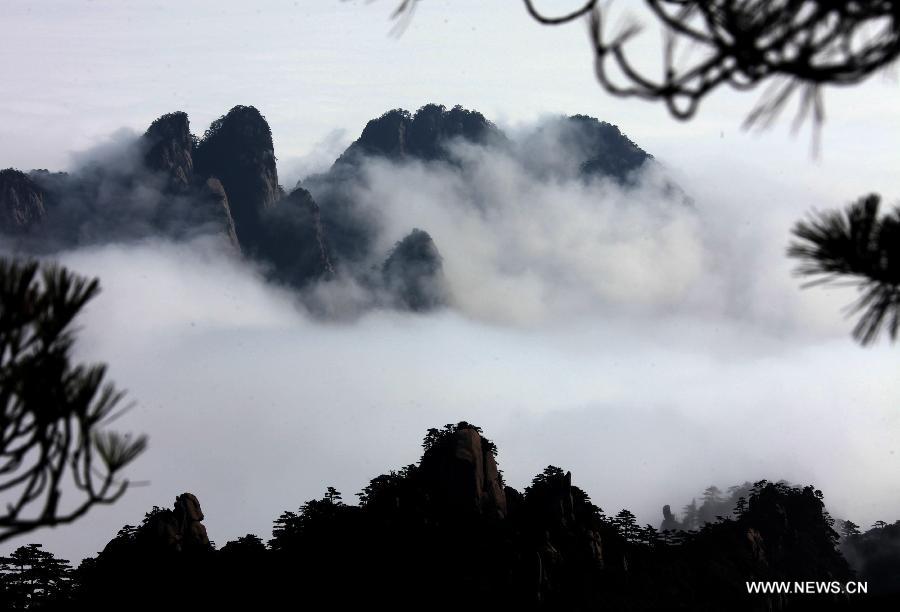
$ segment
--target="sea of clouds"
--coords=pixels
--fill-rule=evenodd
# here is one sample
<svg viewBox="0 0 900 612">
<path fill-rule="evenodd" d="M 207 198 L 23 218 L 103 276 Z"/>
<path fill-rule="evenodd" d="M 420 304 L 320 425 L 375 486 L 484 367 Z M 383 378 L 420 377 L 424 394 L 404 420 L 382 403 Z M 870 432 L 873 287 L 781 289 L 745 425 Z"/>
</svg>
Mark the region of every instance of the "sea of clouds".
<svg viewBox="0 0 900 612">
<path fill-rule="evenodd" d="M 832 513 L 862 524 L 897 518 L 900 494 L 891 484 L 900 465 L 895 434 L 900 426 L 896 348 L 883 343 L 864 350 L 853 343 L 840 309 L 853 298 L 853 290 L 801 290 L 784 254 L 793 222 L 822 201 L 820 195 L 771 176 L 750 176 L 726 165 L 681 173 L 666 165 L 654 166 L 632 188 L 557 171 L 540 177 L 530 165 L 538 154 L 550 165 L 566 154 L 549 146 L 541 152 L 456 145 L 453 164 L 368 162 L 355 196 L 377 225 L 378 250 L 384 252 L 416 226 L 430 232 L 442 255 L 453 303 L 429 315 L 358 307 L 360 288 L 343 277 L 300 294 L 265 282 L 263 272 L 212 237 L 176 242 L 152 239 L 97 245 L 59 253 L 58 260 L 80 273 L 101 278 L 102 292 L 80 319 L 79 358 L 110 363 L 109 375 L 136 405 L 116 426 L 151 436 L 149 450 L 128 469 L 130 478 L 144 482 L 113 506 L 96 509 L 72 526 L 32 533 L 7 546 L 36 541 L 72 560 L 97 552 L 123 524 L 136 524 L 153 505 L 168 506 L 185 490 L 199 496 L 211 538 L 219 545 L 252 531 L 267 540 L 273 519 L 336 486 L 349 502 L 376 475 L 417 461 L 426 428 L 464 420 L 479 424 L 499 448 L 499 461 L 509 485 L 521 489 L 548 464 L 561 466 L 607 513 L 630 507 L 642 523 L 659 524 L 663 503 L 678 508 L 713 483 L 721 487 L 764 478 L 814 484 L 823 490 Z M 665 189 L 671 179 L 693 198 L 690 204 Z"/>
</svg>

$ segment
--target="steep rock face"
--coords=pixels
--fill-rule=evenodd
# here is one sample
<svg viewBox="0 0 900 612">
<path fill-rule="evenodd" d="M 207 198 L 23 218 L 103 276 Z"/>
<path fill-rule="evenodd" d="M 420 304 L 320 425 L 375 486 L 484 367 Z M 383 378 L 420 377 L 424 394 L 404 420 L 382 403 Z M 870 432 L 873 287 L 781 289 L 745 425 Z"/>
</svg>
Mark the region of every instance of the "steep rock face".
<svg viewBox="0 0 900 612">
<path fill-rule="evenodd" d="M 192 493 L 185 493 L 177 496 L 173 510 L 164 510 L 153 515 L 141 529 L 136 540 L 139 548 L 144 548 L 148 552 L 152 551 L 189 554 L 210 550 L 210 543 L 205 527 L 201 522 L 204 518 L 198 499 Z"/>
<path fill-rule="evenodd" d="M 245 250 L 253 251 L 261 241 L 261 219 L 265 211 L 272 207 L 281 194 L 279 186 L 271 131 L 265 119 L 255 107 L 235 106 L 224 116 L 213 122 L 194 151 L 195 172 L 202 177 L 214 177 L 220 180 L 226 191 L 238 238 Z"/>
<path fill-rule="evenodd" d="M 227 194 L 220 180 L 214 177 L 195 177 L 193 155 L 194 138 L 191 133 L 189 119 L 186 113 L 178 111 L 161 116 L 151 124 L 141 139 L 144 167 L 153 175 L 161 176 L 164 181 L 161 200 L 155 222 L 162 232 L 177 237 L 184 237 L 196 233 L 215 233 L 225 236 L 237 251 L 241 251 Z"/>
<path fill-rule="evenodd" d="M 154 508 L 145 518 L 141 525 L 128 531 L 124 530 L 105 547 L 99 559 L 114 563 L 126 563 L 147 562 L 160 555 L 167 556 L 207 552 L 212 548 L 205 527 L 202 523 L 204 516 L 199 501 L 195 495 L 187 492 L 177 496 L 172 509 Z"/>
<path fill-rule="evenodd" d="M 382 275 L 386 287 L 399 305 L 414 311 L 426 311 L 439 307 L 447 302 L 448 294 L 443 273 L 442 258 L 431 236 L 425 231 L 415 229 L 398 243 L 386 260 L 382 268 Z"/>
<path fill-rule="evenodd" d="M 514 517 L 533 542 L 537 553 L 534 574 L 537 579 L 534 587 L 541 601 L 553 601 L 565 605 L 569 591 L 581 588 L 571 579 L 582 572 L 595 572 L 608 566 L 622 570 L 625 566 L 620 536 L 601 522 L 597 510 L 583 491 L 572 485 L 572 474 L 550 466 L 526 489 L 521 511 Z"/>
<path fill-rule="evenodd" d="M 183 112 L 173 112 L 160 117 L 151 124 L 143 136 L 142 143 L 145 149 L 144 162 L 148 169 L 165 174 L 168 178 L 169 188 L 175 191 L 185 190 L 193 183 L 194 168 L 192 152 L 193 142 L 187 114 Z"/>
<path fill-rule="evenodd" d="M 209 220 L 220 233 L 225 235 L 232 246 L 240 253 L 241 249 L 231 212 L 227 194 L 219 179 L 213 177 L 205 180 L 199 191 L 199 206 L 201 210 L 201 215 Z"/>
<path fill-rule="evenodd" d="M 675 530 L 681 528 L 679 523 L 673 514 L 669 505 L 664 505 L 662 510 L 663 516 L 663 520 L 660 526 L 660 531 Z"/>
<path fill-rule="evenodd" d="M 173 514 L 174 522 L 173 526 L 177 537 L 176 546 L 185 551 L 209 549 L 210 543 L 206 529 L 202 522 L 204 515 L 201 509 L 199 501 L 195 495 L 186 492 L 176 498 Z"/>
<path fill-rule="evenodd" d="M 449 434 L 423 457 L 422 464 L 423 474 L 443 505 L 454 512 L 470 513 L 501 518 L 507 515 L 506 494 L 492 450 L 492 446 L 486 443 L 476 428 L 462 424 L 454 432 Z"/>
<path fill-rule="evenodd" d="M 258 247 L 258 255 L 272 266 L 272 272 L 277 279 L 296 287 L 301 287 L 314 280 L 334 276 L 334 270 L 320 217 L 319 207 L 307 191 L 299 187 L 263 214 L 261 226 L 262 239 Z"/>
<path fill-rule="evenodd" d="M 42 222 L 46 214 L 44 203 L 44 195 L 40 187 L 25 174 L 12 168 L 0 170 L 0 233 L 19 234 L 28 232 Z"/>
</svg>

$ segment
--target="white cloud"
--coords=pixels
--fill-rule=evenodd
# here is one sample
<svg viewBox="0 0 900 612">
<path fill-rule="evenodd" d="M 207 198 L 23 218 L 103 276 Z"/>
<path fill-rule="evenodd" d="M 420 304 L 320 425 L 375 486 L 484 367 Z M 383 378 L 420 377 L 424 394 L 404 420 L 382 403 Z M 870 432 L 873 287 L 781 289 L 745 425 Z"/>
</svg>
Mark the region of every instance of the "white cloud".
<svg viewBox="0 0 900 612">
<path fill-rule="evenodd" d="M 417 460 L 426 428 L 464 419 L 479 424 L 500 447 L 500 461 L 510 483 L 520 489 L 548 463 L 571 469 L 577 482 L 607 511 L 630 506 L 642 522 L 658 522 L 661 504 L 679 506 L 712 482 L 723 486 L 764 477 L 818 485 L 835 513 L 862 522 L 891 517 L 900 499 L 889 485 L 900 464 L 895 445 L 900 382 L 895 375 L 896 349 L 884 345 L 863 351 L 852 343 L 837 311 L 847 296 L 798 290 L 782 253 L 791 211 L 776 212 L 777 203 L 731 181 L 708 185 L 694 210 L 678 210 L 638 198 L 630 209 L 615 188 L 530 184 L 502 161 L 477 160 L 484 176 L 466 184 L 420 166 L 371 168 L 371 196 L 383 195 L 387 243 L 402 226 L 423 225 L 437 237 L 458 295 L 461 309 L 421 317 L 376 309 L 352 320 L 329 321 L 308 317 L 293 295 L 264 284 L 259 273 L 215 242 L 115 244 L 63 254 L 63 262 L 84 274 L 100 276 L 104 291 L 83 316 L 79 350 L 83 358 L 110 362 L 110 374 L 138 404 L 119 426 L 151 435 L 150 450 L 129 470 L 133 479 L 150 481 L 110 508 L 97 509 L 73 527 L 35 533 L 9 546 L 35 540 L 71 559 L 95 552 L 125 523 L 136 523 L 152 505 L 167 505 L 184 490 L 199 495 L 211 537 L 220 544 L 251 531 L 268 538 L 272 519 L 335 485 L 350 499 L 371 477 Z M 473 193 L 493 173 L 506 173 L 484 200 L 486 214 L 459 204 L 457 196 Z M 636 257 L 624 276 L 614 263 L 623 257 Z M 604 273 L 622 276 L 616 283 L 602 283 Z M 615 259 L 595 263 L 596 253 Z"/>
</svg>

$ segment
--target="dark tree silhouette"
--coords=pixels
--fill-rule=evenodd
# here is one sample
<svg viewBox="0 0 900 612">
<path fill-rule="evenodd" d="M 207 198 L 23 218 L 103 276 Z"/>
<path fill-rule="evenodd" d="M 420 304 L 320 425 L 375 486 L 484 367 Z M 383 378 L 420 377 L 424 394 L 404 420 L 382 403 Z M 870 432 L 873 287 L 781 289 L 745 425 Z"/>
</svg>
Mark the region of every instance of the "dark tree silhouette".
<svg viewBox="0 0 900 612">
<path fill-rule="evenodd" d="M 739 518 L 743 516 L 746 512 L 748 508 L 748 504 L 745 497 L 740 496 L 737 501 L 734 510 L 734 515 Z"/>
<path fill-rule="evenodd" d="M 258 557 L 266 553 L 267 549 L 261 538 L 254 534 L 248 534 L 235 540 L 227 542 L 221 549 L 221 554 L 237 557 L 257 556 Z"/>
<path fill-rule="evenodd" d="M 663 36 L 661 64 L 655 76 L 634 61 L 635 40 L 643 27 L 635 22 L 615 34 L 607 31 L 609 5 L 598 0 L 585 0 L 577 9 L 561 14 L 548 14 L 533 0 L 523 0 L 528 13 L 540 24 L 555 26 L 586 18 L 589 25 L 597 79 L 606 91 L 617 96 L 663 101 L 672 116 L 684 120 L 694 116 L 703 98 L 723 86 L 746 92 L 766 82 L 770 85 L 747 119 L 747 124 L 772 122 L 795 93 L 802 95 L 798 121 L 811 114 L 818 123 L 824 118 L 821 90 L 824 85 L 855 85 L 895 60 L 900 54 L 900 5 L 890 0 L 856 0 L 849 2 L 829 0 L 644 0 L 644 5 Z M 403 0 L 393 15 L 409 18 L 418 0 Z"/>
<path fill-rule="evenodd" d="M 849 520 L 845 520 L 840 523 L 840 533 L 842 537 L 847 538 L 852 536 L 856 536 L 860 534 L 859 525 L 856 524 Z"/>
<path fill-rule="evenodd" d="M 277 551 L 296 550 L 301 549 L 300 543 L 309 538 L 322 536 L 322 525 L 335 522 L 346 510 L 355 510 L 341 501 L 342 494 L 333 487 L 327 487 L 325 496 L 321 499 L 308 501 L 302 505 L 298 512 L 285 511 L 274 521 L 273 530 L 273 537 L 269 542 L 270 548 Z"/>
<path fill-rule="evenodd" d="M 621 535 L 628 542 L 636 542 L 640 541 L 642 536 L 641 529 L 637 523 L 636 518 L 633 513 L 625 508 L 615 515 L 613 522 Z"/>
<path fill-rule="evenodd" d="M 324 499 L 334 504 L 342 504 L 342 495 L 335 487 L 330 486 L 326 488 L 326 493 Z"/>
<path fill-rule="evenodd" d="M 855 286 L 861 294 L 858 300 L 847 307 L 849 315 L 861 315 L 853 330 L 853 337 L 865 346 L 874 342 L 883 328 L 894 342 L 900 330 L 900 205 L 886 215 L 879 216 L 880 197 L 873 194 L 862 198 L 845 209 L 812 213 L 808 219 L 798 222 L 792 231 L 797 239 L 788 247 L 788 255 L 801 261 L 796 270 L 797 275 L 815 277 L 804 286 L 844 283 Z"/>
<path fill-rule="evenodd" d="M 0 589 L 2 589 L 2 600 L 7 609 L 14 610 L 35 609 L 47 604 L 63 602 L 71 596 L 72 576 L 69 560 L 56 558 L 52 553 L 42 550 L 41 544 L 30 544 L 18 548 L 7 557 L 0 557 Z"/>
<path fill-rule="evenodd" d="M 640 536 L 641 542 L 651 547 L 656 547 L 663 543 L 663 539 L 657 529 L 648 523 L 641 531 Z"/>
<path fill-rule="evenodd" d="M 706 489 L 703 494 L 703 504 L 716 504 L 722 501 L 722 492 L 716 485 L 712 485 Z"/>
<path fill-rule="evenodd" d="M 638 526 L 632 513 L 624 509 L 610 522 L 573 482 L 571 473 L 549 465 L 522 494 L 509 486 L 505 490 L 505 513 L 477 512 L 453 501 L 451 495 L 470 497 L 474 492 L 457 486 L 447 496 L 445 485 L 465 473 L 480 475 L 486 452 L 478 460 L 453 441 L 472 440 L 473 425 L 461 422 L 442 437 L 442 428 L 429 431 L 428 448 L 421 463 L 373 480 L 360 507 L 342 503 L 337 490 L 328 488 L 323 498 L 309 501 L 297 511 L 284 513 L 276 522 L 269 548 L 252 533 L 214 550 L 183 545 L 195 530 L 182 530 L 180 545 L 172 547 L 174 535 L 163 520 L 171 511 L 154 506 L 137 529 L 127 526 L 93 559 L 85 560 L 71 576 L 71 597 L 54 609 L 121 610 L 123 602 L 139 602 L 140 609 L 285 609 L 333 609 L 376 609 L 427 610 L 658 610 L 662 609 L 721 610 L 794 609 L 792 597 L 746 599 L 746 580 L 850 580 L 853 574 L 838 550 L 820 491 L 767 482 L 733 488 L 748 491 L 748 509 L 741 517 L 707 524 L 692 533 Z M 896 524 L 847 542 L 869 561 L 861 581 L 895 574 L 896 561 L 874 559 L 872 544 L 895 541 Z M 845 609 L 840 598 L 824 597 L 801 609 Z M 26 584 L 22 594 L 39 598 L 44 589 Z M 7 604 L 0 590 L 0 609 L 17 609 Z"/>
<path fill-rule="evenodd" d="M 127 489 L 129 481 L 118 479 L 119 471 L 139 455 L 147 445 L 145 435 L 135 439 L 102 428 L 122 412 L 114 412 L 124 395 L 110 383 L 104 383 L 105 365 L 73 365 L 69 354 L 74 344 L 73 319 L 99 290 L 99 281 L 83 279 L 61 267 L 0 259 L 0 497 L 0 542 L 43 526 L 66 524 L 84 515 L 93 505 L 114 503 Z M 83 496 L 79 502 L 62 503 L 64 487 Z"/>
</svg>

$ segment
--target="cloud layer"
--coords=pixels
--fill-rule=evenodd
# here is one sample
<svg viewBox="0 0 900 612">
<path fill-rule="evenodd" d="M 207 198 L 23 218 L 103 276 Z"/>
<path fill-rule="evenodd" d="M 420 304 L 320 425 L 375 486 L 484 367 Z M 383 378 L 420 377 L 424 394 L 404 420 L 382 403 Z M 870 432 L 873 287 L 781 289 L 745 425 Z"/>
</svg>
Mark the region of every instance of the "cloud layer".
<svg viewBox="0 0 900 612">
<path fill-rule="evenodd" d="M 489 154 L 485 149 L 458 147 L 455 165 L 368 163 L 357 197 L 378 221 L 381 252 L 416 226 L 430 231 L 442 253 L 455 307 L 425 316 L 373 309 L 346 320 L 309 315 L 298 295 L 266 283 L 259 271 L 212 238 L 175 243 L 156 240 L 89 247 L 60 254 L 62 262 L 83 274 L 101 277 L 103 292 L 81 319 L 80 356 L 110 363 L 110 375 L 138 405 L 119 426 L 150 434 L 151 448 L 129 471 L 134 480 L 150 480 L 110 508 L 97 509 L 73 527 L 31 534 L 11 547 L 36 539 L 69 559 L 95 553 L 125 523 L 137 523 L 152 505 L 168 505 L 184 490 L 199 495 L 210 535 L 219 545 L 251 531 L 268 538 L 273 519 L 334 485 L 349 498 L 376 475 L 417 460 L 426 428 L 463 420 L 478 423 L 500 448 L 499 461 L 510 485 L 520 488 L 549 463 L 573 470 L 575 482 L 609 513 L 629 506 L 642 522 L 658 523 L 662 504 L 681 505 L 708 485 L 781 478 L 822 487 L 832 512 L 861 523 L 894 518 L 900 497 L 890 485 L 898 469 L 896 350 L 884 345 L 863 351 L 852 344 L 838 310 L 849 298 L 846 292 L 800 291 L 783 254 L 791 222 L 814 203 L 811 195 L 763 176 L 748 177 L 724 167 L 676 179 L 696 199 L 693 207 L 666 199 L 660 177 L 651 175 L 635 190 L 566 176 L 536 181 L 515 153 Z M 359 289 L 345 278 L 319 289 L 335 300 Z"/>
</svg>

